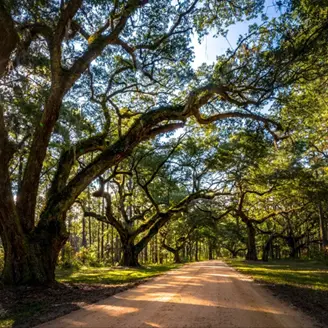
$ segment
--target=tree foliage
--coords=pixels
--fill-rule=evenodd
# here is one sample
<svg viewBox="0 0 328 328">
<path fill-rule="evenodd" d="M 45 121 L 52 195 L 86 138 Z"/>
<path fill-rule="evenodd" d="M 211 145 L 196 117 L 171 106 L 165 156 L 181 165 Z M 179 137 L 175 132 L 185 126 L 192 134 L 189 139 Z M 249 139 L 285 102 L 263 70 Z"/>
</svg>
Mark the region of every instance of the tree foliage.
<svg viewBox="0 0 328 328">
<path fill-rule="evenodd" d="M 100 0 L 38 1 L 6 0 L 0 6 L 0 37 L 1 41 L 0 64 L 1 85 L 0 126 L 0 234 L 5 254 L 3 280 L 9 284 L 52 283 L 59 252 L 69 238 L 69 215 L 78 201 L 82 207 L 82 247 L 86 246 L 86 222 L 92 216 L 102 222 L 101 230 L 103 235 L 108 224 L 117 230 L 126 253 L 132 253 L 133 265 L 138 263 L 138 256 L 160 229 L 182 213 L 188 216 L 208 214 L 216 223 L 195 229 L 192 235 L 198 240 L 208 240 L 210 257 L 221 244 L 234 250 L 247 239 L 248 254 L 252 248 L 252 259 L 256 259 L 256 242 L 266 234 L 281 238 L 292 235 L 302 244 L 305 237 L 314 240 L 312 223 L 318 215 L 321 245 L 326 246 L 327 225 L 324 212 L 327 207 L 325 196 L 327 151 L 324 132 L 326 127 L 325 80 L 327 65 L 327 7 L 323 1 L 313 3 L 307 0 L 291 1 L 280 7 L 281 15 L 271 20 L 263 14 L 264 1 L 238 0 L 219 2 L 213 0 L 155 1 L 104 1 Z M 192 35 L 201 38 L 210 31 L 223 36 L 233 23 L 258 17 L 262 23 L 251 25 L 248 34 L 240 37 L 236 47 L 217 57 L 216 63 L 193 69 Z M 220 237 L 219 228 L 231 230 L 231 238 L 237 233 L 245 236 L 245 230 L 249 236 L 232 245 Z M 292 222 L 305 219 L 299 229 Z"/>
</svg>

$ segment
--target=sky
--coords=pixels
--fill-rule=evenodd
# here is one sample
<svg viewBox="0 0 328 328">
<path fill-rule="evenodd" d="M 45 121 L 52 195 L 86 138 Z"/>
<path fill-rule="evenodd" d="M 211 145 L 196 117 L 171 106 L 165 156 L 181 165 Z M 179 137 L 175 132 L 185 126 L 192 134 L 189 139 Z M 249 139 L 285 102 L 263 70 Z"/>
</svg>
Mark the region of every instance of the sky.
<svg viewBox="0 0 328 328">
<path fill-rule="evenodd" d="M 227 38 L 221 36 L 216 38 L 213 37 L 213 33 L 205 36 L 202 41 L 200 45 L 196 36 L 192 39 L 192 43 L 195 51 L 195 59 L 193 65 L 194 69 L 198 67 L 203 63 L 211 64 L 216 61 L 216 56 L 223 54 L 229 47 L 234 48 L 240 35 L 246 34 L 248 30 L 248 26 L 256 22 L 260 24 L 260 19 L 253 19 L 253 20 L 241 22 L 238 23 L 229 27 Z M 275 4 L 276 0 L 266 0 L 265 6 L 265 10 L 266 14 L 269 18 L 273 18 L 279 16 L 279 12 Z"/>
</svg>

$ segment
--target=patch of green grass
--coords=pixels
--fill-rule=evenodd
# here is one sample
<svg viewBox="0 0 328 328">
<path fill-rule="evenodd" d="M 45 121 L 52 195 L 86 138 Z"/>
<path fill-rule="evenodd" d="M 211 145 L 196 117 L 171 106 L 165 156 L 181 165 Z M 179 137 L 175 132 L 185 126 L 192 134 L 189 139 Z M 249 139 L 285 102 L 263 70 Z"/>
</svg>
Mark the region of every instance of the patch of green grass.
<svg viewBox="0 0 328 328">
<path fill-rule="evenodd" d="M 281 260 L 266 262 L 249 262 L 241 260 L 226 260 L 226 262 L 240 272 L 248 275 L 255 279 L 266 283 L 273 284 L 289 285 L 291 286 L 315 289 L 317 290 L 328 291 L 328 266 L 325 264 L 317 261 L 301 260 Z"/>
<path fill-rule="evenodd" d="M 146 267 L 134 268 L 115 267 L 103 268 L 96 268 L 84 267 L 78 270 L 66 269 L 58 269 L 56 272 L 56 277 L 57 281 L 61 282 L 70 283 L 88 283 L 115 284 L 119 284 L 131 282 L 155 276 L 165 272 L 172 269 L 179 267 L 177 264 L 168 264 L 166 265 L 151 265 Z"/>
</svg>

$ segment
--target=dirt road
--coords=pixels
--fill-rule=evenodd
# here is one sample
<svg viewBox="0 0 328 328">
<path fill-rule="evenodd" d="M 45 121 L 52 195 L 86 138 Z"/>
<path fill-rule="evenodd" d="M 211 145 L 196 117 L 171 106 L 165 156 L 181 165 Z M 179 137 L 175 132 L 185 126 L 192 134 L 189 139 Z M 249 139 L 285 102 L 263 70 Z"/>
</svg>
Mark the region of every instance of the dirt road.
<svg viewBox="0 0 328 328">
<path fill-rule="evenodd" d="M 189 327 L 197 328 L 206 327 L 247 327 L 252 328 L 259 327 L 263 328 L 272 327 L 313 327 L 309 318 L 280 302 L 259 286 L 220 261 L 208 261 L 189 264 L 167 273 L 133 289 L 123 292 L 100 302 L 39 326 L 43 328 L 76 327 L 99 327 L 126 328 L 149 327 L 168 328 Z"/>
</svg>

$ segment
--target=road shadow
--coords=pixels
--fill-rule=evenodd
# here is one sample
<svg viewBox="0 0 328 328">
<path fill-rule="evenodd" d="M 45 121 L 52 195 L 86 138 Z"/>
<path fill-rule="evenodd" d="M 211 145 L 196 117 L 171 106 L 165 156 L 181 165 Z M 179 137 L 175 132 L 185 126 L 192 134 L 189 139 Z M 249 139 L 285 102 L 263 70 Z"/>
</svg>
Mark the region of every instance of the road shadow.
<svg viewBox="0 0 328 328">
<path fill-rule="evenodd" d="M 287 304 L 291 304 L 298 309 L 299 309 L 313 318 L 323 327 L 328 328 L 328 292 L 324 290 L 319 290 L 297 286 L 288 285 L 280 284 L 276 285 L 270 284 L 261 284 L 267 288 L 276 296 Z"/>
</svg>

